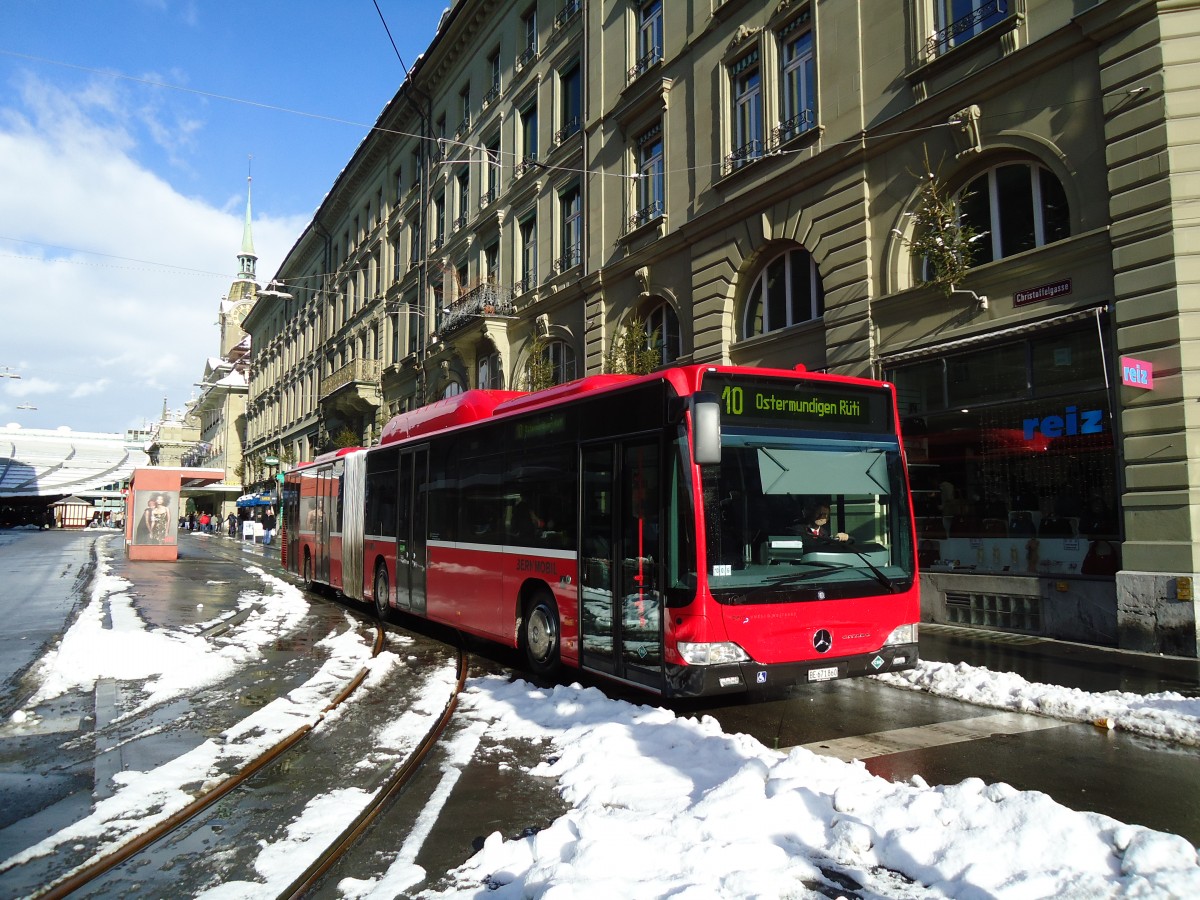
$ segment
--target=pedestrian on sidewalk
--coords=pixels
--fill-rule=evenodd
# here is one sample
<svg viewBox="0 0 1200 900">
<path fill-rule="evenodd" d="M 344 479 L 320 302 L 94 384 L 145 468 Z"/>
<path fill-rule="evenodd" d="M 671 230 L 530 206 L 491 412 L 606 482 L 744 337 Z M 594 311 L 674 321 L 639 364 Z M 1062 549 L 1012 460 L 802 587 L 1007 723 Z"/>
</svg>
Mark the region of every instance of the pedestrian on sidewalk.
<svg viewBox="0 0 1200 900">
<path fill-rule="evenodd" d="M 237 524 L 238 520 L 234 513 L 230 512 L 226 519 L 227 531 L 229 537 L 236 537 Z"/>
<path fill-rule="evenodd" d="M 270 544 L 276 527 L 276 516 L 272 507 L 268 507 L 263 522 L 264 531 L 263 534 L 263 542 L 264 546 Z"/>
</svg>

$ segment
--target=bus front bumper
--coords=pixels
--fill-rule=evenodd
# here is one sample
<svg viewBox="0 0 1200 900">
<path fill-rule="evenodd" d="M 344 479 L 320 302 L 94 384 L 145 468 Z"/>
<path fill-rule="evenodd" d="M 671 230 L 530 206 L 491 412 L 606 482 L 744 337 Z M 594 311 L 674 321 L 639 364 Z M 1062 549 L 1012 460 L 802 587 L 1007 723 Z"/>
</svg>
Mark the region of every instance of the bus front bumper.
<svg viewBox="0 0 1200 900">
<path fill-rule="evenodd" d="M 767 693 L 784 688 L 904 670 L 914 668 L 918 660 L 918 644 L 887 645 L 877 651 L 853 656 L 771 665 L 750 662 L 708 666 L 684 666 L 667 664 L 666 669 L 667 697 L 690 697 L 740 693 Z"/>
</svg>

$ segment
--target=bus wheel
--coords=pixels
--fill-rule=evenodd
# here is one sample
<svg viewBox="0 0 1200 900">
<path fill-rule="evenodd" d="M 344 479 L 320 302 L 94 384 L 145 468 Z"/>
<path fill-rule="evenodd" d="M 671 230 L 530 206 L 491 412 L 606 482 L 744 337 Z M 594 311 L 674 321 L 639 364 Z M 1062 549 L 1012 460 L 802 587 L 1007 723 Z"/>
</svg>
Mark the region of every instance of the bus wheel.
<svg viewBox="0 0 1200 900">
<path fill-rule="evenodd" d="M 559 618 L 556 603 L 550 591 L 542 590 L 537 593 L 527 602 L 522 623 L 522 641 L 529 666 L 536 674 L 546 677 L 554 675 L 559 667 L 560 655 Z"/>
<path fill-rule="evenodd" d="M 374 584 L 374 603 L 376 614 L 380 621 L 387 622 L 391 616 L 389 580 L 386 565 L 380 563 L 376 569 Z"/>
</svg>

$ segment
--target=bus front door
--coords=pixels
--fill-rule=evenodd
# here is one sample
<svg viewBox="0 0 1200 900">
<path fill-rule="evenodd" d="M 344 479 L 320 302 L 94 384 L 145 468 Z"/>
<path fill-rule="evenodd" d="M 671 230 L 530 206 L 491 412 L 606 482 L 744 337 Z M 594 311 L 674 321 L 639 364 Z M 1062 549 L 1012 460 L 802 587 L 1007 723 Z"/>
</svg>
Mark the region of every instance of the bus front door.
<svg viewBox="0 0 1200 900">
<path fill-rule="evenodd" d="M 428 448 L 424 448 L 401 455 L 399 473 L 399 528 L 397 548 L 397 601 L 400 606 L 413 612 L 423 614 L 426 609 L 427 536 L 428 520 Z"/>
<path fill-rule="evenodd" d="M 613 444 L 593 445 L 583 449 L 581 475 L 580 593 L 582 666 L 652 687 L 661 686 L 662 660 L 660 513 L 660 446 L 657 440 L 631 440 Z"/>
</svg>

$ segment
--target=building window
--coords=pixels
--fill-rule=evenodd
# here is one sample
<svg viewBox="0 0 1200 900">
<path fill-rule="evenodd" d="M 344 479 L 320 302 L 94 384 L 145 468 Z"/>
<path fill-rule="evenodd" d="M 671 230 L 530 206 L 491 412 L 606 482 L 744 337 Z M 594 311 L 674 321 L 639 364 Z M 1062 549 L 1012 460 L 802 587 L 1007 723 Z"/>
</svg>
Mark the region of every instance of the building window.
<svg viewBox="0 0 1200 900">
<path fill-rule="evenodd" d="M 649 0 L 639 4 L 637 15 L 637 24 L 636 61 L 629 71 L 628 80 L 632 81 L 663 58 L 663 7 L 662 0 Z"/>
<path fill-rule="evenodd" d="M 763 152 L 763 105 L 759 54 L 757 49 L 738 60 L 731 68 L 733 94 L 731 152 L 726 159 L 725 173 L 729 173 L 762 156 Z"/>
<path fill-rule="evenodd" d="M 522 279 L 515 287 L 516 293 L 523 293 L 534 288 L 537 283 L 537 238 L 536 217 L 531 215 L 520 222 L 520 251 L 522 270 Z"/>
<path fill-rule="evenodd" d="M 680 326 L 677 314 L 670 303 L 663 302 L 648 313 L 645 323 L 650 349 L 659 350 L 659 361 L 661 365 L 668 365 L 680 356 L 681 348 Z"/>
<path fill-rule="evenodd" d="M 435 199 L 434 208 L 434 233 L 432 245 L 432 250 L 439 250 L 444 243 L 446 231 L 446 199 L 445 190 L 439 193 Z"/>
<path fill-rule="evenodd" d="M 421 312 L 416 303 L 409 299 L 405 304 L 407 311 L 407 352 L 411 354 L 419 351 L 421 342 Z"/>
<path fill-rule="evenodd" d="M 575 353 L 570 344 L 562 340 L 550 340 L 542 347 L 542 360 L 550 367 L 552 384 L 563 384 L 575 379 L 576 366 Z"/>
<path fill-rule="evenodd" d="M 530 64 L 537 57 L 538 49 L 538 42 L 536 5 L 530 7 L 522 17 L 522 32 L 524 39 L 524 47 L 516 61 L 516 67 L 519 72 Z"/>
<path fill-rule="evenodd" d="M 935 31 L 929 38 L 926 47 L 927 55 L 934 56 L 944 53 L 978 35 L 1008 16 L 1009 0 L 935 0 Z"/>
<path fill-rule="evenodd" d="M 780 56 L 782 67 L 781 76 L 780 123 L 776 131 L 777 143 L 783 143 L 811 129 L 816 123 L 815 55 L 813 33 L 811 29 L 811 13 L 806 12 L 789 23 L 779 34 L 781 47 Z"/>
<path fill-rule="evenodd" d="M 581 127 L 581 76 L 579 62 L 575 63 L 559 75 L 560 99 L 559 113 L 560 127 L 555 136 L 555 144 L 561 143 L 579 131 Z"/>
<path fill-rule="evenodd" d="M 409 264 L 410 268 L 418 265 L 422 257 L 419 219 L 415 218 L 409 222 L 408 228 L 410 253 Z"/>
<path fill-rule="evenodd" d="M 499 99 L 502 92 L 501 83 L 501 55 L 498 47 L 488 58 L 488 66 L 490 74 L 489 87 L 483 98 L 482 104 L 485 109 Z"/>
<path fill-rule="evenodd" d="M 456 177 L 457 197 L 457 217 L 455 221 L 455 231 L 459 230 L 465 227 L 468 221 L 469 209 L 469 167 L 464 167 Z"/>
<path fill-rule="evenodd" d="M 464 260 L 459 263 L 455 270 L 455 294 L 456 302 L 461 301 L 469 289 L 469 270 L 468 263 Z"/>
<path fill-rule="evenodd" d="M 499 245 L 498 241 L 494 241 L 485 247 L 484 252 L 484 273 L 486 282 L 490 284 L 496 284 L 499 280 Z"/>
<path fill-rule="evenodd" d="M 582 222 L 581 191 L 578 185 L 574 185 L 560 195 L 559 201 L 560 213 L 560 255 L 555 264 L 555 273 L 560 273 L 581 264 Z"/>
<path fill-rule="evenodd" d="M 503 375 L 500 362 L 500 355 L 496 350 L 489 352 L 482 352 L 477 361 L 477 387 L 481 389 L 499 390 L 503 388 Z"/>
<path fill-rule="evenodd" d="M 630 231 L 663 216 L 665 209 L 665 171 L 662 127 L 660 122 L 639 137 L 637 143 L 637 178 L 635 182 L 635 211 L 628 222 Z"/>
<path fill-rule="evenodd" d="M 538 119 L 536 101 L 524 108 L 520 114 L 521 155 L 515 171 L 515 177 L 520 177 L 532 169 L 538 158 Z"/>
<path fill-rule="evenodd" d="M 484 154 L 486 161 L 485 172 L 485 184 L 480 196 L 480 209 L 483 210 L 497 201 L 500 191 L 501 170 L 500 141 L 498 134 L 486 143 Z"/>
<path fill-rule="evenodd" d="M 471 123 L 471 107 L 470 84 L 468 83 L 460 90 L 459 103 L 461 119 L 456 132 L 456 137 L 460 139 L 466 136 L 470 129 Z"/>
<path fill-rule="evenodd" d="M 752 284 L 747 297 L 743 330 L 743 338 L 749 338 L 822 317 L 824 312 L 824 294 L 819 272 L 810 253 L 802 248 L 796 248 L 777 256 L 768 263 Z"/>
<path fill-rule="evenodd" d="M 398 202 L 403 196 L 403 177 L 402 168 L 398 166 L 394 172 L 394 182 L 395 198 Z"/>
<path fill-rule="evenodd" d="M 1069 209 L 1063 185 L 1052 172 L 1037 164 L 1015 163 L 994 167 L 971 181 L 960 195 L 960 205 L 965 222 L 978 234 L 985 235 L 974 244 L 973 263 L 979 265 L 1070 237 Z"/>
</svg>

